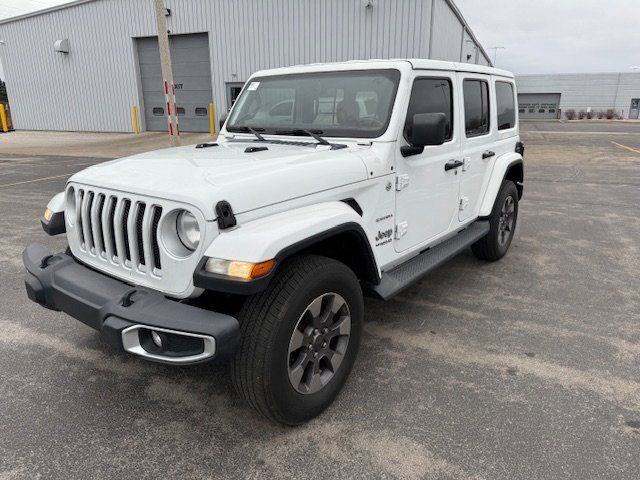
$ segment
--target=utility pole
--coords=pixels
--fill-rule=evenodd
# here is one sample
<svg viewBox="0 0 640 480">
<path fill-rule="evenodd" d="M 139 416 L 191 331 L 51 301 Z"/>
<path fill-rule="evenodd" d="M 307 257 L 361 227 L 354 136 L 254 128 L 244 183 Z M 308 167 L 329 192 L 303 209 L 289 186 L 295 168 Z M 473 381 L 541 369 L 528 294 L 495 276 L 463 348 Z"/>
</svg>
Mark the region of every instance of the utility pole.
<svg viewBox="0 0 640 480">
<path fill-rule="evenodd" d="M 153 0 L 158 34 L 158 41 L 161 63 L 161 68 L 163 80 L 163 86 L 166 102 L 166 110 L 170 140 L 172 146 L 179 146 L 179 129 L 175 97 L 175 91 L 170 53 L 168 32 L 166 19 L 167 11 L 164 5 L 164 0 Z"/>
<path fill-rule="evenodd" d="M 494 50 L 494 55 L 493 64 L 494 68 L 496 65 L 497 51 L 500 49 L 505 49 L 505 47 L 503 46 L 496 46 L 494 47 L 489 47 L 488 50 Z"/>
</svg>

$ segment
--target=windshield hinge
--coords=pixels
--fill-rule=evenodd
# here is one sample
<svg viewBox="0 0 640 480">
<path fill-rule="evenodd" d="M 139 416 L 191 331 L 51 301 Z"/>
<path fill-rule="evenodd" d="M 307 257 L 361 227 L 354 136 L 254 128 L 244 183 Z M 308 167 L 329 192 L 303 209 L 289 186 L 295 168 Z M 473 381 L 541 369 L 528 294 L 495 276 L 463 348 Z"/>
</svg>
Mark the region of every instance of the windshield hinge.
<svg viewBox="0 0 640 480">
<path fill-rule="evenodd" d="M 219 201 L 216 205 L 215 210 L 217 217 L 218 226 L 222 230 L 235 226 L 237 224 L 235 216 L 232 208 L 228 201 Z"/>
<path fill-rule="evenodd" d="M 400 191 L 409 185 L 410 181 L 410 178 L 408 174 L 403 174 L 401 175 L 397 175 L 396 180 L 396 191 Z"/>
</svg>

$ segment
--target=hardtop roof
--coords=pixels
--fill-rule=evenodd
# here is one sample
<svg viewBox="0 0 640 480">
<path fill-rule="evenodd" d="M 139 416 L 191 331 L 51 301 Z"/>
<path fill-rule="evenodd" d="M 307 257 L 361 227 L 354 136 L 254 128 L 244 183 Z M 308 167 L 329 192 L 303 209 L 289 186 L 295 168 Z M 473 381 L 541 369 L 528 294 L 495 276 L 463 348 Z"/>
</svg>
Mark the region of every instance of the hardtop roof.
<svg viewBox="0 0 640 480">
<path fill-rule="evenodd" d="M 494 75 L 514 79 L 514 74 L 508 71 L 487 66 L 481 65 L 446 61 L 425 59 L 372 59 L 370 60 L 355 60 L 343 62 L 319 63 L 300 65 L 263 70 L 257 72 L 252 76 L 264 76 L 281 75 L 297 73 L 329 71 L 374 69 L 395 68 L 402 70 L 412 69 L 413 70 L 430 70 L 453 71 Z"/>
</svg>

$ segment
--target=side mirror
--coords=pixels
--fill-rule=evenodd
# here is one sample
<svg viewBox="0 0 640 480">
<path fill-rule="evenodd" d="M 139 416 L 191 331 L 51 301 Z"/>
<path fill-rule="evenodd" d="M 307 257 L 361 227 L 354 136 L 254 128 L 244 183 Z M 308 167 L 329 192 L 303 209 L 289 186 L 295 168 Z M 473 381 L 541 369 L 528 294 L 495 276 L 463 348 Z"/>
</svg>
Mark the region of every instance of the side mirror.
<svg viewBox="0 0 640 480">
<path fill-rule="evenodd" d="M 226 112 L 222 113 L 219 119 L 219 125 L 221 131 L 227 119 L 229 114 L 227 113 L 229 112 Z"/>
<path fill-rule="evenodd" d="M 422 114 L 414 114 L 410 140 L 411 146 L 418 147 L 441 145 L 445 142 L 447 134 L 446 130 L 447 126 L 446 115 L 443 113 L 426 113 Z"/>
<path fill-rule="evenodd" d="M 413 118 L 413 123 L 407 133 L 408 140 L 410 145 L 401 147 L 401 153 L 403 157 L 406 157 L 419 154 L 423 152 L 425 146 L 441 145 L 445 142 L 447 135 L 447 126 L 446 115 L 443 113 L 428 113 L 424 114 L 415 114 Z"/>
</svg>

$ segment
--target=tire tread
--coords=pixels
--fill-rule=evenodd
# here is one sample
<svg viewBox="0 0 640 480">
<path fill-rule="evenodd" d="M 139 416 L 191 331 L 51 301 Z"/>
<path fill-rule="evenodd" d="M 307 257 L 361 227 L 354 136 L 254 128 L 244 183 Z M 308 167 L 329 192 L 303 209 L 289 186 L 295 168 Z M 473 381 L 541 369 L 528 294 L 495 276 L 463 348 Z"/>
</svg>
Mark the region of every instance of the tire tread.
<svg viewBox="0 0 640 480">
<path fill-rule="evenodd" d="M 263 368 L 267 363 L 271 349 L 274 330 L 287 306 L 288 301 L 295 295 L 297 289 L 314 270 L 326 267 L 328 263 L 342 264 L 329 258 L 313 255 L 301 255 L 293 258 L 282 265 L 267 289 L 263 292 L 247 299 L 240 312 L 239 319 L 241 329 L 239 347 L 231 363 L 232 382 L 239 395 L 258 412 L 267 418 L 285 424 L 290 423 L 280 415 L 268 388 L 270 379 L 265 377 L 267 369 Z"/>
<path fill-rule="evenodd" d="M 511 180 L 505 180 L 502 185 L 499 191 L 493 206 L 491 214 L 488 218 L 490 223 L 490 231 L 486 236 L 474 243 L 471 247 L 474 254 L 477 258 L 488 261 L 497 261 L 505 255 L 507 250 L 501 251 L 497 242 L 497 227 L 503 202 L 507 195 L 511 194 L 514 198 L 517 208 L 518 197 L 516 185 Z M 517 224 L 517 216 L 514 225 L 514 230 Z"/>
</svg>

